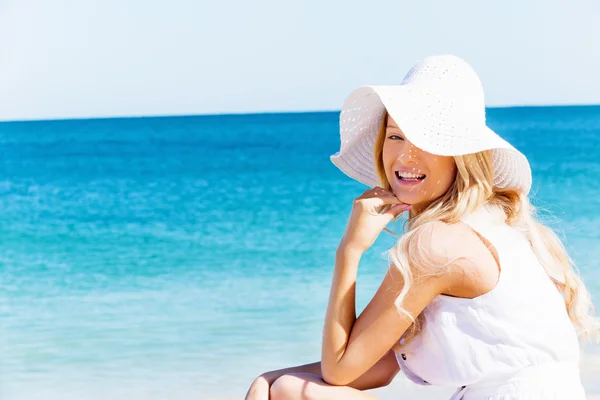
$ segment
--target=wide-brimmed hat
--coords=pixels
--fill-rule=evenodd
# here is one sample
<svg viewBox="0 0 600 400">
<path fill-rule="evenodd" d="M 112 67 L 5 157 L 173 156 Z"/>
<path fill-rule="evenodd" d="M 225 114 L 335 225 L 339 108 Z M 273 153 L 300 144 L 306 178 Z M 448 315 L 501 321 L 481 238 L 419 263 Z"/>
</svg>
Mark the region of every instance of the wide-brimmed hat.
<svg viewBox="0 0 600 400">
<path fill-rule="evenodd" d="M 371 187 L 382 186 L 377 176 L 374 159 L 374 146 L 385 111 L 393 118 L 409 141 L 422 150 L 436 155 L 455 156 L 474 153 L 493 149 L 494 185 L 500 188 L 516 188 L 527 195 L 531 187 L 531 168 L 525 156 L 486 125 L 483 87 L 477 75 L 468 63 L 456 56 L 444 55 L 425 58 L 412 67 L 399 86 L 363 86 L 353 91 L 345 100 L 340 116 L 340 150 L 330 157 L 331 161 L 348 176 Z"/>
</svg>

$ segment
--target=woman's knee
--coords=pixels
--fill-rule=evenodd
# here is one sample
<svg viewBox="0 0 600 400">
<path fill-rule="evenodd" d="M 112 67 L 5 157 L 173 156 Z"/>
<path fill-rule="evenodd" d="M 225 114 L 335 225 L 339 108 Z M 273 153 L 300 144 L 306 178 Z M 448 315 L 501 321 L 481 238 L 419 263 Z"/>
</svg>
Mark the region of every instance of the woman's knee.
<svg viewBox="0 0 600 400">
<path fill-rule="evenodd" d="M 270 391 L 271 400 L 318 400 L 318 393 L 319 385 L 316 381 L 321 379 L 314 375 L 308 374 L 286 374 L 277 379 L 271 386 Z"/>
</svg>

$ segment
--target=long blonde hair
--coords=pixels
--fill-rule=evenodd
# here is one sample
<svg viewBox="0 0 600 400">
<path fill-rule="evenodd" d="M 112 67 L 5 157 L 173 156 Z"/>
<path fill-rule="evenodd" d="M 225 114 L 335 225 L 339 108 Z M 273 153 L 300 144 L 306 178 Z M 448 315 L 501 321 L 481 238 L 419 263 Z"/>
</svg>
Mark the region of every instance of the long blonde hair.
<svg viewBox="0 0 600 400">
<path fill-rule="evenodd" d="M 568 314 L 577 332 L 586 341 L 593 337 L 600 342 L 600 321 L 593 316 L 594 310 L 590 295 L 578 274 L 575 266 L 558 236 L 549 228 L 537 220 L 535 207 L 531 203 L 528 196 L 515 189 L 494 187 L 493 151 L 489 150 L 481 152 L 454 157 L 457 168 L 455 181 L 445 194 L 431 203 L 425 210 L 418 214 L 410 213 L 405 228 L 405 232 L 388 254 L 390 262 L 396 267 L 404 283 L 396 304 L 401 304 L 413 281 L 411 266 L 427 273 L 431 267 L 418 242 L 419 233 L 427 228 L 427 224 L 434 221 L 442 221 L 450 224 L 458 222 L 466 214 L 485 204 L 502 209 L 509 225 L 524 233 L 528 239 L 535 254 L 549 276 L 563 296 Z M 374 156 L 377 174 L 382 187 L 391 189 L 384 170 L 382 155 L 388 116 L 386 112 L 381 123 L 374 148 Z M 408 343 L 422 328 L 423 320 L 422 316 L 416 318 L 407 314 L 414 321 L 403 336 L 400 347 Z"/>
</svg>

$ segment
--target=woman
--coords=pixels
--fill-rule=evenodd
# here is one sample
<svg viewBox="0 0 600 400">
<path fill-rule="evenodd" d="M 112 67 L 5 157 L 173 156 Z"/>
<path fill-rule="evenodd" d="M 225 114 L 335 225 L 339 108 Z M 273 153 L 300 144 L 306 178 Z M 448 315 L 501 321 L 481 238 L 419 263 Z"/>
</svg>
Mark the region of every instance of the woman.
<svg viewBox="0 0 600 400">
<path fill-rule="evenodd" d="M 586 399 L 579 377 L 579 335 L 599 337 L 599 321 L 593 317 L 590 297 L 557 236 L 534 219 L 528 193 L 531 186 L 531 171 L 526 157 L 486 126 L 483 90 L 476 74 L 466 62 L 454 56 L 428 57 L 414 66 L 399 86 L 375 86 L 358 88 L 347 98 L 340 116 L 341 150 L 330 158 L 347 175 L 371 187 L 354 201 L 348 226 L 338 248 L 323 335 L 321 362 L 267 373 L 254 380 L 246 399 L 374 399 L 363 390 L 387 385 L 400 369 L 411 380 L 422 385 L 448 385 L 458 387 L 452 399 Z M 355 315 L 355 285 L 359 260 L 387 224 L 408 210 L 407 230 L 389 252 L 390 267 L 380 287 L 359 318 Z"/>
</svg>

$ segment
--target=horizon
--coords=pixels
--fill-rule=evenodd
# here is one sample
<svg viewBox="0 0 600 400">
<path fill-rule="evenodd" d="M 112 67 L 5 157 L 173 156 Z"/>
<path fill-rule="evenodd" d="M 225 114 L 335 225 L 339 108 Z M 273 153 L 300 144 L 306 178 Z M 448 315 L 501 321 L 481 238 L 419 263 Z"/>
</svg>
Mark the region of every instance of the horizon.
<svg viewBox="0 0 600 400">
<path fill-rule="evenodd" d="M 212 117 L 243 116 L 282 115 L 315 114 L 340 113 L 341 110 L 297 110 L 287 111 L 246 112 L 215 113 L 199 114 L 176 114 L 154 115 L 137 115 L 97 116 L 86 116 L 70 118 L 32 119 L 0 120 L 0 124 L 13 123 L 42 122 L 79 121 L 105 120 L 122 119 L 156 119 L 179 118 Z M 595 104 L 561 104 L 539 105 L 519 105 L 497 106 L 486 106 L 485 110 L 500 109 L 528 109 L 551 108 L 600 108 L 600 103 Z"/>
</svg>

